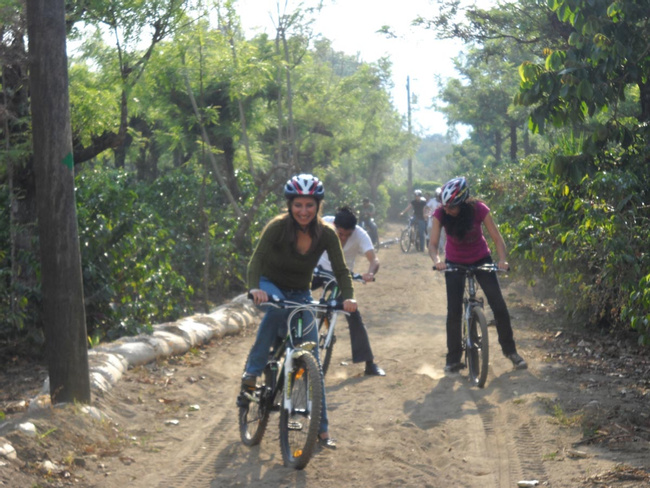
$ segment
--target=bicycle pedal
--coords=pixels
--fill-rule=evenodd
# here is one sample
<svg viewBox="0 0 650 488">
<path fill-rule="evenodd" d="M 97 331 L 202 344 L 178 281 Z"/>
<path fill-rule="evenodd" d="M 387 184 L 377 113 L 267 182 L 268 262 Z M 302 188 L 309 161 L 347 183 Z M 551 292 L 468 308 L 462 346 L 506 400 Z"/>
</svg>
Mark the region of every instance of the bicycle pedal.
<svg viewBox="0 0 650 488">
<path fill-rule="evenodd" d="M 243 392 L 242 392 L 237 396 L 236 405 L 239 407 L 247 407 L 251 404 L 251 399 L 249 395 L 248 395 Z"/>
<path fill-rule="evenodd" d="M 288 429 L 291 430 L 298 431 L 302 430 L 303 426 L 301 422 L 295 421 L 289 421 L 287 424 Z"/>
</svg>

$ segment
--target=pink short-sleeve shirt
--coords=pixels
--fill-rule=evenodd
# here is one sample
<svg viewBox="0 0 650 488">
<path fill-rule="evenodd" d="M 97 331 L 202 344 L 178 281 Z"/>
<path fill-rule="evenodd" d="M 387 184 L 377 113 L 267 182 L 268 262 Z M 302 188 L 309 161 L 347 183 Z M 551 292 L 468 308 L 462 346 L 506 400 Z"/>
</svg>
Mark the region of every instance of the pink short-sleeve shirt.
<svg viewBox="0 0 650 488">
<path fill-rule="evenodd" d="M 490 210 L 483 202 L 475 201 L 475 208 L 474 221 L 471 229 L 467 232 L 462 240 L 454 236 L 447 234 L 445 249 L 445 260 L 460 264 L 471 264 L 484 258 L 490 254 L 490 250 L 482 230 L 482 222 L 488 214 Z M 434 216 L 438 221 L 442 222 L 444 211 L 442 207 L 438 207 L 434 212 Z"/>
</svg>

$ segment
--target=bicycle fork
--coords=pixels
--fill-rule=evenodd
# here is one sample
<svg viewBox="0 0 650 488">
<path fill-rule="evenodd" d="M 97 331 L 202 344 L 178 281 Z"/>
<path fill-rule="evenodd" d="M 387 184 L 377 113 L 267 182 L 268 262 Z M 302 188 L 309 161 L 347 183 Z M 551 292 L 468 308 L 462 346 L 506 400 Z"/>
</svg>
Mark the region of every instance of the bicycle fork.
<svg viewBox="0 0 650 488">
<path fill-rule="evenodd" d="M 337 320 L 338 314 L 334 311 L 328 319 L 328 330 L 324 342 L 322 346 L 323 349 L 327 349 L 332 343 L 335 329 L 335 325 Z"/>
</svg>

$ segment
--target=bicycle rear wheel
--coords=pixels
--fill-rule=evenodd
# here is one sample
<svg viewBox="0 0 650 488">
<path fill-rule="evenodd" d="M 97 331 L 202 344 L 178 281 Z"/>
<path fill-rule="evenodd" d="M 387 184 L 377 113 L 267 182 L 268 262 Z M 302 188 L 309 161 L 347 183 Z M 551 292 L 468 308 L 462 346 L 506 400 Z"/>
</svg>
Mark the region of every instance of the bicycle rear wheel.
<svg viewBox="0 0 650 488">
<path fill-rule="evenodd" d="M 269 420 L 269 414 L 271 409 L 272 381 L 272 372 L 267 364 L 262 375 L 262 384 L 258 386 L 252 394 L 253 397 L 247 405 L 241 405 L 239 408 L 239 435 L 243 443 L 248 446 L 255 446 L 261 442 Z"/>
<path fill-rule="evenodd" d="M 412 244 L 411 237 L 410 228 L 407 228 L 402 231 L 400 238 L 400 245 L 401 249 L 404 253 L 408 253 L 410 249 Z"/>
<path fill-rule="evenodd" d="M 327 314 L 322 317 L 319 324 L 319 354 L 321 359 L 322 373 L 324 377 L 328 370 L 331 360 L 334 346 L 336 342 L 336 335 L 332 335 L 330 343 L 326 345 L 327 336 L 331 327 L 334 327 L 337 317 L 335 314 L 331 315 Z"/>
<path fill-rule="evenodd" d="M 319 367 L 315 358 L 311 353 L 306 352 L 293 360 L 293 367 L 290 373 L 290 380 L 286 386 L 285 394 L 291 401 L 291 407 L 288 411 L 283 404 L 280 417 L 280 442 L 283 459 L 285 466 L 297 469 L 303 469 L 308 463 L 315 449 L 321 416 L 323 393 Z"/>
<path fill-rule="evenodd" d="M 466 347 L 466 354 L 470 380 L 472 384 L 480 388 L 484 387 L 487 378 L 489 358 L 489 343 L 487 323 L 483 310 L 478 306 L 474 306 L 471 313 L 469 326 L 470 340 Z"/>
<path fill-rule="evenodd" d="M 423 243 L 421 243 L 420 235 L 419 230 L 418 231 L 414 231 L 414 239 L 413 239 L 415 243 L 415 250 L 419 252 L 422 247 Z"/>
</svg>

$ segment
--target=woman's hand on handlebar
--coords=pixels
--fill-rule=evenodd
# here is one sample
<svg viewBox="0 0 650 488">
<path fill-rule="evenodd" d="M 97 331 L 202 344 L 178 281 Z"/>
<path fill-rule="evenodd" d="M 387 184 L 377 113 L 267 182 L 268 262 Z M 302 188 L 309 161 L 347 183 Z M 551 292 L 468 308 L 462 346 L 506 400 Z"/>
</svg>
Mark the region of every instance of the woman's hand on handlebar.
<svg viewBox="0 0 650 488">
<path fill-rule="evenodd" d="M 258 305 L 267 301 L 268 301 L 268 296 L 266 292 L 260 289 L 252 289 L 250 290 L 249 291 L 249 295 L 253 297 L 252 298 L 255 304 Z"/>
<path fill-rule="evenodd" d="M 439 271 L 444 271 L 447 267 L 445 262 L 441 261 L 438 261 L 434 263 L 434 269 L 438 270 Z"/>
<path fill-rule="evenodd" d="M 357 304 L 356 300 L 350 299 L 346 299 L 343 303 L 343 309 L 344 311 L 349 313 L 356 312 L 357 310 Z"/>
</svg>

